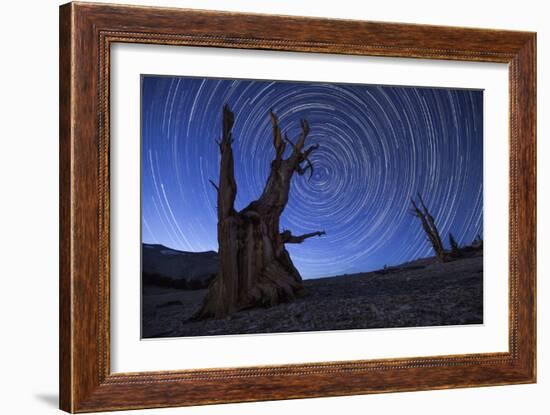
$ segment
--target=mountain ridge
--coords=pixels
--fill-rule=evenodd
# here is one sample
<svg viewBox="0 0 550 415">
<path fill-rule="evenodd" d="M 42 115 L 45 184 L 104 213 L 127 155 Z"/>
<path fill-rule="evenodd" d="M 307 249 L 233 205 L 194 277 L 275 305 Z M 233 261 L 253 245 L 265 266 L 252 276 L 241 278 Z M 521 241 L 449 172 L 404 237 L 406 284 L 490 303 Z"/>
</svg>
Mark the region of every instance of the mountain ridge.
<svg viewBox="0 0 550 415">
<path fill-rule="evenodd" d="M 182 251 L 167 247 L 161 244 L 152 244 L 142 243 L 142 280 L 144 284 L 149 285 L 168 286 L 166 287 L 194 289 L 206 288 L 218 272 L 219 264 L 218 256 L 217 252 L 213 251 L 194 252 Z"/>
</svg>

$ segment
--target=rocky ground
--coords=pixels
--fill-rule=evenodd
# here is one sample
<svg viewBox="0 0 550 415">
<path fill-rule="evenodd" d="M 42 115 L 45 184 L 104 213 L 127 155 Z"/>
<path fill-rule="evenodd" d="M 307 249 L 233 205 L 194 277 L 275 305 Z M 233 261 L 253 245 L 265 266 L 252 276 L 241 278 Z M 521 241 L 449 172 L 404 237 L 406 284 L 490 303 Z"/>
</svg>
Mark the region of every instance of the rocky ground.
<svg viewBox="0 0 550 415">
<path fill-rule="evenodd" d="M 269 308 L 245 310 L 223 319 L 198 321 L 191 321 L 190 318 L 200 306 L 206 290 L 188 290 L 144 285 L 142 301 L 142 338 L 174 337 L 212 335 L 356 329 L 475 324 L 483 324 L 483 257 L 481 252 L 475 252 L 468 257 L 441 264 L 433 258 L 424 259 L 379 271 L 304 281 L 306 295 L 292 302 Z"/>
</svg>

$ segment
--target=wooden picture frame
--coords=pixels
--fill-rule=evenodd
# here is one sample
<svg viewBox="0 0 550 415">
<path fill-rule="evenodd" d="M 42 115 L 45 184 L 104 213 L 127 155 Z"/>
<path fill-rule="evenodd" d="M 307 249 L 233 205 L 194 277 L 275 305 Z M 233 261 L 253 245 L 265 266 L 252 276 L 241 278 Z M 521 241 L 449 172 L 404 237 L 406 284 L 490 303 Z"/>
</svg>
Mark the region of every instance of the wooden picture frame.
<svg viewBox="0 0 550 415">
<path fill-rule="evenodd" d="M 536 34 L 525 32 L 247 14 L 99 4 L 69 3 L 60 7 L 60 408 L 69 412 L 83 412 L 328 396 L 527 383 L 536 381 L 536 279 Z M 110 46 L 116 42 L 268 50 L 507 63 L 509 67 L 510 145 L 509 352 L 394 359 L 293 364 L 276 366 L 135 373 L 110 373 L 109 204 L 109 90 Z"/>
</svg>

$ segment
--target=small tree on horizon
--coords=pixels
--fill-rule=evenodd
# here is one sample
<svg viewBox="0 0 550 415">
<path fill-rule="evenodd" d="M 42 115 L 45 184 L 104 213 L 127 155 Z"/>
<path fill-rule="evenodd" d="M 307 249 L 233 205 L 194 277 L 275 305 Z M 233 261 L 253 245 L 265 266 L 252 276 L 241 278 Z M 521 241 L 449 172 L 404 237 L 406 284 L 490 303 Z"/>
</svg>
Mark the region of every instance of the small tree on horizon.
<svg viewBox="0 0 550 415">
<path fill-rule="evenodd" d="M 462 254 L 461 250 L 452 233 L 449 233 L 449 241 L 451 249 L 451 256 L 456 257 L 460 257 Z"/>
<path fill-rule="evenodd" d="M 411 213 L 420 219 L 422 227 L 428 238 L 436 255 L 440 261 L 445 262 L 448 258 L 446 253 L 438 230 L 433 217 L 426 206 L 420 194 L 417 194 L 420 206 L 420 208 L 412 197 L 411 202 L 412 206 Z"/>
</svg>

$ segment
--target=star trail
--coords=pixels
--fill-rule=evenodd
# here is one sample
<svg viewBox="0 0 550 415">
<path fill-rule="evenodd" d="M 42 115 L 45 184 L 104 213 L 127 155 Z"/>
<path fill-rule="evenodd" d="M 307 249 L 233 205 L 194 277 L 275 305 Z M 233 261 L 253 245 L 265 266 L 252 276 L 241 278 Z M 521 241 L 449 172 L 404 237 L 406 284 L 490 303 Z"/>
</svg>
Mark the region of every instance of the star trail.
<svg viewBox="0 0 550 415">
<path fill-rule="evenodd" d="M 420 193 L 434 217 L 446 247 L 450 231 L 460 244 L 468 244 L 483 231 L 483 92 L 479 90 L 346 84 L 175 77 L 146 75 L 141 78 L 142 192 L 142 242 L 157 243 L 176 249 L 197 252 L 218 249 L 217 236 L 216 193 L 209 180 L 219 181 L 219 151 L 216 141 L 221 136 L 222 106 L 227 102 L 236 116 L 233 134 L 237 191 L 236 208 L 241 209 L 261 195 L 274 154 L 269 113 L 270 108 L 278 115 L 282 132 L 295 139 L 300 131 L 300 118 L 308 119 L 311 128 L 307 143 L 321 146 L 310 156 L 315 172 L 293 178 L 289 201 L 281 219 L 281 230 L 288 229 L 295 235 L 325 229 L 326 236 L 312 238 L 299 245 L 286 245 L 294 263 L 304 278 L 314 278 L 373 270 L 434 254 L 417 220 L 410 212 L 410 198 Z"/>
</svg>

